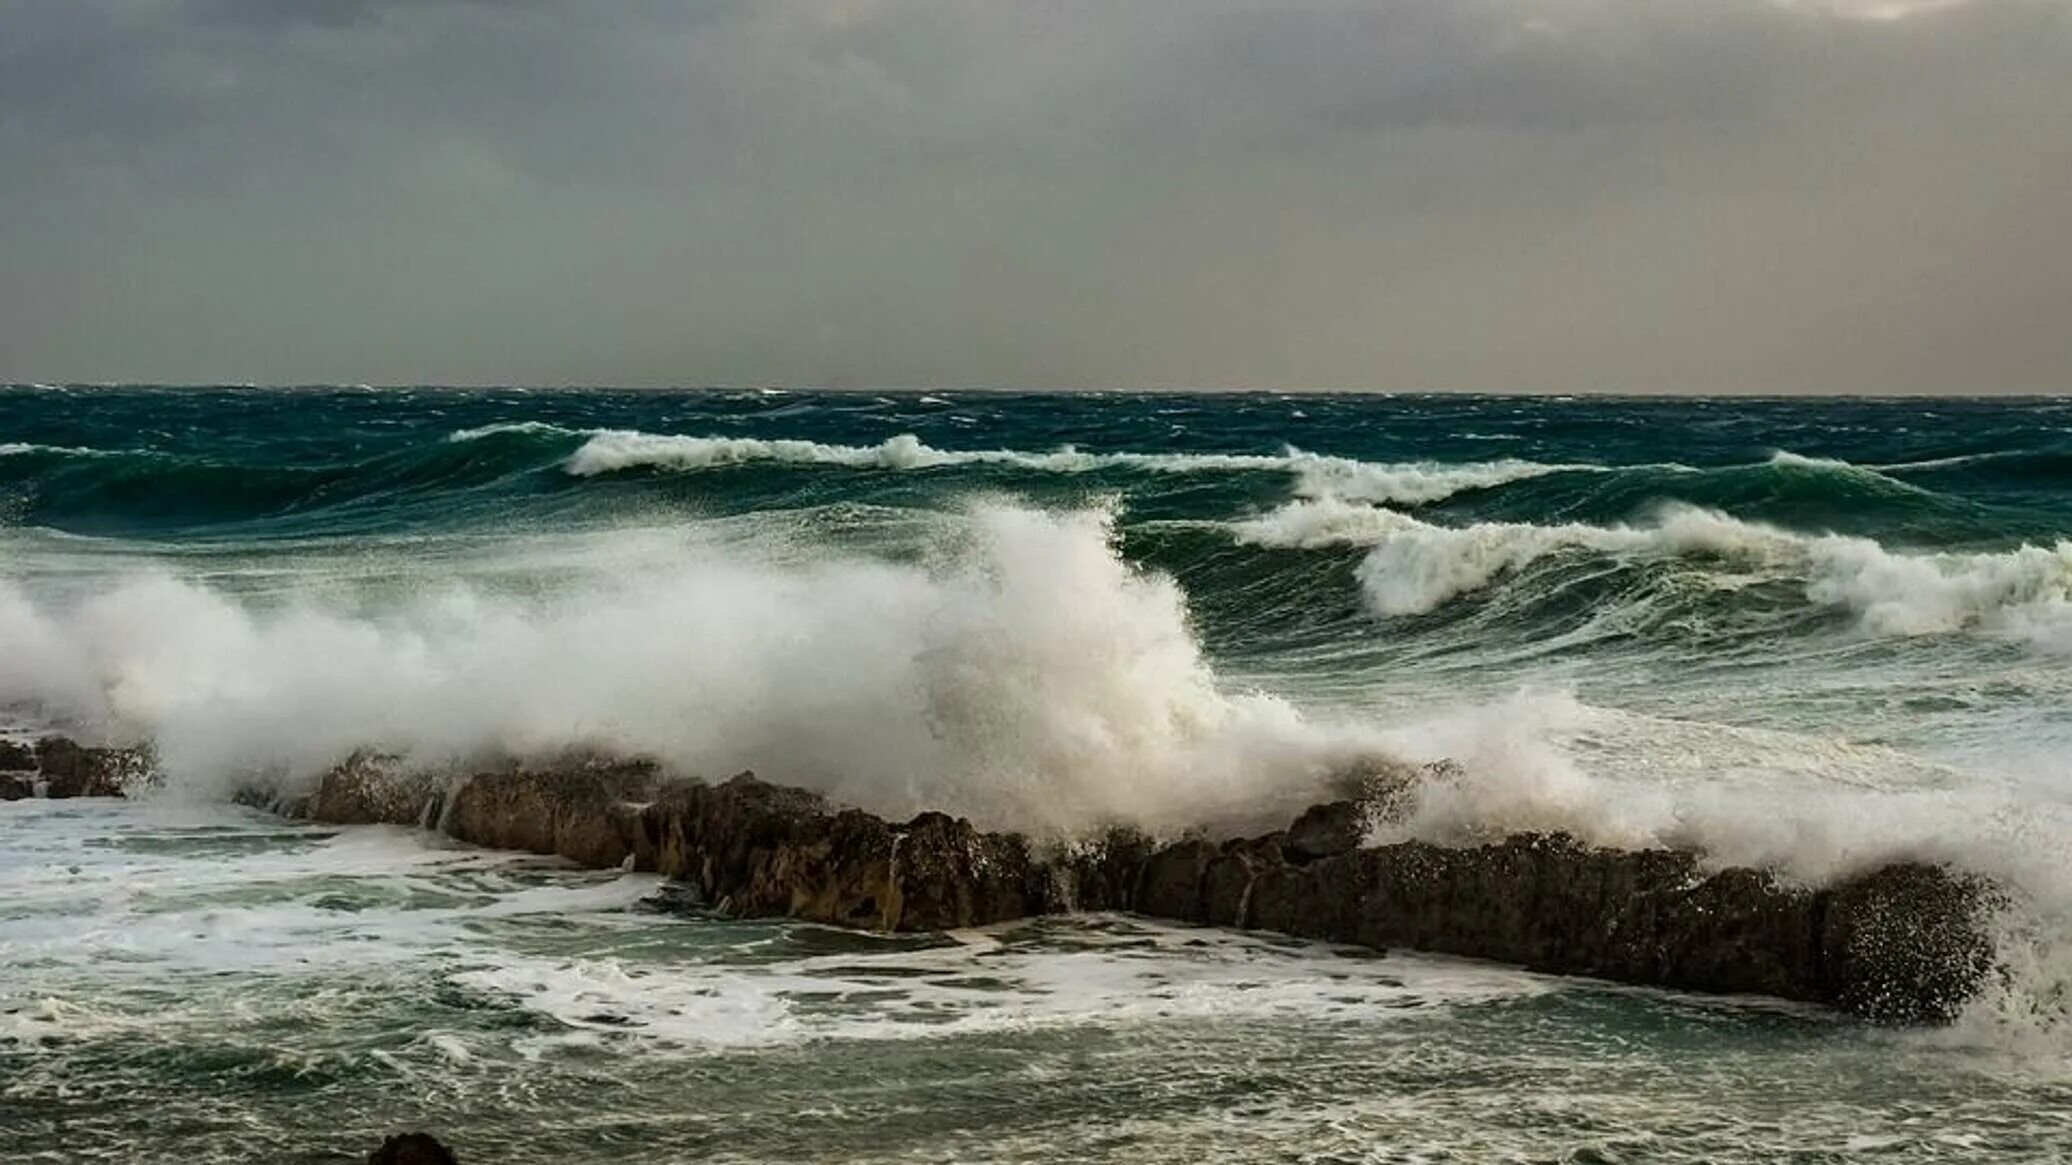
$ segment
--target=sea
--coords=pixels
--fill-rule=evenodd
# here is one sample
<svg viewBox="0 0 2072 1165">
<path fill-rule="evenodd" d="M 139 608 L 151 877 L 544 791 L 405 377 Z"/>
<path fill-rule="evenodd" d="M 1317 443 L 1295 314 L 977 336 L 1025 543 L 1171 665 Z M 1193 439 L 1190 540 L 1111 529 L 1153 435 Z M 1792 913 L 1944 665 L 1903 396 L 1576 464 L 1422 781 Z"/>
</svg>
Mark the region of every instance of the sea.
<svg viewBox="0 0 2072 1165">
<path fill-rule="evenodd" d="M 0 803 L 0 1162 L 351 1162 L 406 1128 L 436 1133 L 467 1162 L 2051 1162 L 2072 1156 L 2072 399 L 1738 399 L 1474 396 L 11 385 L 0 389 L 0 728 L 153 747 L 164 783 L 136 799 Z M 1377 834 L 1467 845 L 1518 830 L 1564 830 L 1605 846 L 1675 845 L 1811 886 L 1897 857 L 1946 862 L 2001 884 L 1995 971 L 1980 998 L 1947 1028 L 1879 1029 L 1802 1004 L 1650 991 L 1469 961 L 1091 915 L 916 937 L 656 912 L 656 878 L 469 848 L 417 830 L 296 824 L 230 802 L 240 786 L 300 787 L 363 746 L 424 761 L 587 747 L 656 757 L 685 774 L 754 773 L 891 816 L 937 808 L 1060 842 L 1106 826 L 1268 828 L 1361 764 L 1453 760 Z"/>
</svg>

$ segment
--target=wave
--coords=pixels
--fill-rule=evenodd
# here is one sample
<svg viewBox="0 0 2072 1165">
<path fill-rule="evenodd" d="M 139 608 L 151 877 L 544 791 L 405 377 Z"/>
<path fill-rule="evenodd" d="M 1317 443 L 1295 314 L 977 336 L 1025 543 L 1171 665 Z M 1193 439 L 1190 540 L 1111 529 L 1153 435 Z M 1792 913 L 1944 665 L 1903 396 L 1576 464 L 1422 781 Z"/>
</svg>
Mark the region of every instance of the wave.
<svg viewBox="0 0 2072 1165">
<path fill-rule="evenodd" d="M 1563 471 L 1606 471 L 1601 466 L 1544 464 L 1516 459 L 1463 463 L 1434 462 L 1374 463 L 1312 453 L 1289 447 L 1280 454 L 1085 452 L 1070 447 L 1048 452 L 1012 450 L 948 450 L 929 446 L 912 434 L 901 434 L 871 446 L 829 444 L 807 440 L 653 434 L 629 430 L 568 430 L 528 422 L 463 430 L 452 435 L 453 440 L 473 440 L 499 434 L 556 432 L 588 438 L 563 464 L 571 475 L 589 477 L 635 469 L 698 470 L 762 462 L 891 470 L 911 470 L 974 465 L 996 465 L 1049 473 L 1079 473 L 1118 469 L 1177 474 L 1256 471 L 1293 473 L 1304 496 L 1325 494 L 1415 505 L 1439 501 L 1465 491 L 1487 488 Z"/>
<path fill-rule="evenodd" d="M 829 554 L 811 562 L 773 561 L 743 547 L 689 541 L 620 555 L 603 536 L 595 569 L 551 598 L 526 598 L 463 584 L 441 563 L 433 583 L 371 608 L 326 597 L 322 588 L 261 604 L 166 574 L 140 575 L 71 603 L 40 602 L 0 584 L 0 707 L 13 705 L 111 737 L 153 740 L 174 782 L 207 790 L 238 774 L 307 779 L 361 746 L 394 749 L 429 761 L 490 751 L 532 753 L 588 744 L 663 757 L 685 771 L 718 776 L 747 768 L 895 816 L 931 808 L 1039 830 L 1074 830 L 1116 820 L 1165 829 L 1269 803 L 1281 814 L 1311 798 L 1319 781 L 1373 747 L 1357 730 L 1314 722 L 1274 696 L 1224 694 L 1190 630 L 1183 594 L 1170 579 L 1134 570 L 1115 552 L 1108 515 L 984 507 L 971 511 L 958 556 L 937 569 Z"/>
<path fill-rule="evenodd" d="M 73 457 L 98 457 L 115 455 L 108 451 L 84 447 L 48 445 L 29 443 L 7 442 L 0 444 L 0 457 L 32 456 L 37 455 Z"/>
<path fill-rule="evenodd" d="M 2010 632 L 2050 647 L 2072 649 L 2072 540 L 1993 553 L 1917 553 L 1887 549 L 1872 539 L 1832 534 L 1806 535 L 1691 506 L 1668 504 L 1650 525 L 1611 525 L 1490 522 L 1450 528 L 1385 508 L 1332 498 L 1302 499 L 1233 527 L 1240 542 L 1271 547 L 1370 546 L 1357 572 L 1369 605 L 1382 616 L 1421 615 L 1558 553 L 1577 552 L 1625 558 L 1713 557 L 1765 578 L 1800 579 L 1810 602 L 1852 610 L 1865 630 L 1886 635 L 1922 635 L 1982 628 Z"/>
<path fill-rule="evenodd" d="M 1805 472 L 1817 475 L 1843 475 L 1891 489 L 1920 493 L 1930 492 L 1890 476 L 1884 470 L 1902 468 L 1897 466 L 1863 465 L 1844 460 L 1804 455 L 1784 450 L 1777 450 L 1763 463 L 1766 467 L 1779 470 Z"/>
<path fill-rule="evenodd" d="M 500 422 L 478 427 L 458 430 L 449 434 L 446 440 L 450 443 L 465 443 L 503 435 L 571 435 L 576 432 L 548 422 L 524 421 L 520 422 Z"/>
</svg>

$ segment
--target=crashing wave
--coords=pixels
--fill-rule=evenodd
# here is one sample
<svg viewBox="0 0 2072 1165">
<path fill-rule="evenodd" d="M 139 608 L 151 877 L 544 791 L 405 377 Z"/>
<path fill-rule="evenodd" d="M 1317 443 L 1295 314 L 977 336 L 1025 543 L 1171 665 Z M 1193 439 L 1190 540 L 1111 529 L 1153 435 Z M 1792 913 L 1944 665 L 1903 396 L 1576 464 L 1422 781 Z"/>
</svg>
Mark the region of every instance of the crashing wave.
<svg viewBox="0 0 2072 1165">
<path fill-rule="evenodd" d="M 892 814 L 939 808 L 989 822 L 1068 830 L 1115 820 L 1169 826 L 1281 791 L 1293 799 L 1373 744 L 1369 737 L 1312 722 L 1280 698 L 1223 693 L 1190 628 L 1183 592 L 1168 578 L 1137 572 L 1114 551 L 1109 517 L 984 506 L 972 512 L 964 556 L 937 569 L 847 557 L 786 564 L 728 545 L 645 543 L 631 559 L 606 541 L 585 580 L 554 597 L 514 597 L 451 582 L 365 612 L 311 594 L 285 604 L 254 605 L 209 586 L 163 574 L 136 576 L 74 603 L 52 603 L 0 582 L 0 706 L 32 706 L 108 737 L 153 740 L 173 781 L 208 784 L 255 772 L 311 775 L 363 746 L 433 758 L 496 750 L 531 754 L 598 740 L 702 774 L 754 770 Z"/>
</svg>

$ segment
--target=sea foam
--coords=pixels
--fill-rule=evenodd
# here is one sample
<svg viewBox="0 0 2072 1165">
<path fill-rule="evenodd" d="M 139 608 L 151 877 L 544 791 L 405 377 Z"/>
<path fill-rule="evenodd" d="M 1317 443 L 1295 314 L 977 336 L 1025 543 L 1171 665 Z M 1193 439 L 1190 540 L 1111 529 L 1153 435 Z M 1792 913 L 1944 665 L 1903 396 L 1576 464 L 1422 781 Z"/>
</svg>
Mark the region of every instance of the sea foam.
<svg viewBox="0 0 2072 1165">
<path fill-rule="evenodd" d="M 1222 691 L 1191 632 L 1182 593 L 1170 579 L 1133 570 L 1114 551 L 1108 515 L 983 506 L 971 511 L 960 539 L 931 567 L 831 555 L 799 563 L 692 537 L 668 547 L 649 540 L 631 557 L 601 538 L 595 575 L 550 597 L 523 597 L 443 580 L 370 608 L 309 593 L 252 602 L 167 573 L 145 574 L 66 603 L 0 585 L 0 705 L 28 705 L 110 736 L 153 740 L 174 783 L 204 786 L 261 773 L 306 780 L 360 746 L 397 749 L 431 761 L 489 750 L 548 751 L 588 743 L 661 757 L 688 772 L 719 776 L 748 768 L 893 815 L 940 808 L 992 823 L 1064 831 L 1116 820 L 1173 828 L 1268 799 L 1296 807 L 1320 779 L 1373 746 L 1357 732 L 1319 726 L 1280 698 Z"/>
</svg>

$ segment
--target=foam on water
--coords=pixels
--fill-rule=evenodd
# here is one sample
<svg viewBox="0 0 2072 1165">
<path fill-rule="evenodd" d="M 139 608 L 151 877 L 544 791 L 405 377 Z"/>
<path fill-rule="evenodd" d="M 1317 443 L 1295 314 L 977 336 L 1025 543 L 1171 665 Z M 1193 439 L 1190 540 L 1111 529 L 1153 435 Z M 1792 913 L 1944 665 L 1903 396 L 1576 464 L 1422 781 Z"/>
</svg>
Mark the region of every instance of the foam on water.
<svg viewBox="0 0 2072 1165">
<path fill-rule="evenodd" d="M 1511 1155 L 1615 1145 L 1651 1160 L 1757 1161 L 1810 1145 L 1860 1143 L 1902 1153 L 1934 1146 L 2014 1160 L 2049 1160 L 2072 1069 L 2059 1046 L 1988 1024 L 1935 1033 L 1868 1034 L 1803 1007 L 1621 989 L 1448 959 L 1343 952 L 1312 944 L 1098 917 L 1003 927 L 952 941 L 625 913 L 623 907 L 651 881 L 561 870 L 537 861 L 429 847 L 423 835 L 374 828 L 335 835 L 218 807 L 0 804 L 0 853 L 11 869 L 76 864 L 127 897 L 71 900 L 75 946 L 0 944 L 0 1070 L 6 1074 L 0 1153 L 37 1151 L 59 1123 L 85 1159 L 114 1161 L 173 1151 L 183 1160 L 246 1161 L 362 1147 L 399 1123 L 429 1127 L 479 1157 L 524 1164 L 580 1158 L 608 1138 L 615 1158 L 652 1163 L 728 1153 L 761 1160 L 1283 1158 L 1288 1144 L 1353 1156 L 1378 1144 Z M 215 942 L 145 944 L 114 954 L 96 937 L 162 913 L 236 933 L 265 958 L 230 962 Z M 0 937 L 21 919 L 0 899 Z"/>
</svg>

